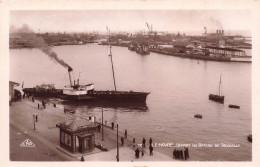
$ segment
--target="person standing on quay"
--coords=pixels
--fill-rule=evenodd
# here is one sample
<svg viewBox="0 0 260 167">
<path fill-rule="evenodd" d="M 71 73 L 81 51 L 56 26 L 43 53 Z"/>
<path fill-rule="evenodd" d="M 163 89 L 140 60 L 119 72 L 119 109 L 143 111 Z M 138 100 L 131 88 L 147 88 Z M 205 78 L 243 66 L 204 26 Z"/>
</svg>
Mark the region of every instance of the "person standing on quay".
<svg viewBox="0 0 260 167">
<path fill-rule="evenodd" d="M 125 128 L 125 138 L 127 138 L 127 130 Z"/>
<path fill-rule="evenodd" d="M 133 146 L 135 149 L 135 138 L 133 138 Z"/>
<path fill-rule="evenodd" d="M 112 122 L 111 125 L 112 129 L 114 129 L 114 122 Z"/>
<path fill-rule="evenodd" d="M 176 159 L 176 149 L 174 149 L 173 154 L 173 159 Z"/>
<path fill-rule="evenodd" d="M 186 148 L 187 158 L 189 158 L 189 152 L 187 146 Z"/>
<path fill-rule="evenodd" d="M 183 150 L 181 148 L 180 155 L 181 157 L 179 158 L 183 159 Z"/>
<path fill-rule="evenodd" d="M 153 154 L 153 147 L 151 143 L 149 147 L 150 152 L 150 156 L 154 155 Z"/>
<path fill-rule="evenodd" d="M 144 156 L 144 145 L 142 145 L 142 156 Z"/>
<path fill-rule="evenodd" d="M 141 146 L 145 147 L 145 145 L 146 141 L 144 137 L 143 138 L 142 143 L 143 145 Z"/>
<path fill-rule="evenodd" d="M 152 139 L 150 137 L 149 142 L 150 147 L 152 144 Z"/>
<path fill-rule="evenodd" d="M 135 151 L 135 154 L 136 158 L 139 158 L 139 151 L 138 147 Z"/>
<path fill-rule="evenodd" d="M 122 147 L 124 144 L 124 139 L 125 138 L 121 137 L 121 141 Z"/>
</svg>

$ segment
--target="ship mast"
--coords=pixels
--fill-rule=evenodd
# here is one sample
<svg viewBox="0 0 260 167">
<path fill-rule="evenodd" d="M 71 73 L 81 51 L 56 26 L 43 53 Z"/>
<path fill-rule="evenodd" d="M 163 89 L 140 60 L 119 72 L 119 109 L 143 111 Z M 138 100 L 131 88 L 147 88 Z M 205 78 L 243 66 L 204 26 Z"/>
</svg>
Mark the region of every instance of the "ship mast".
<svg viewBox="0 0 260 167">
<path fill-rule="evenodd" d="M 204 27 L 205 33 L 205 57 L 206 55 L 206 39 L 207 29 L 208 28 Z"/>
<path fill-rule="evenodd" d="M 220 91 L 221 79 L 221 75 L 220 75 L 219 88 L 219 97 L 220 95 Z"/>
<path fill-rule="evenodd" d="M 110 31 L 107 27 L 107 29 L 109 36 L 108 40 L 109 44 L 109 55 L 111 59 L 112 68 L 113 76 L 114 86 L 116 92 L 116 86 L 115 77 L 113 63 L 112 55 L 110 41 Z"/>
</svg>

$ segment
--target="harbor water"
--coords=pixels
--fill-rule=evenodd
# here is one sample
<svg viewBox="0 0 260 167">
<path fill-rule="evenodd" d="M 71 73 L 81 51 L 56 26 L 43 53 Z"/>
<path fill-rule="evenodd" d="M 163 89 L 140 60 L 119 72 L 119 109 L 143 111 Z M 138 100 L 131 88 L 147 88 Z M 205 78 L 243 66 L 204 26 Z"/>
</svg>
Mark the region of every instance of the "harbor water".
<svg viewBox="0 0 260 167">
<path fill-rule="evenodd" d="M 111 105 L 104 106 L 104 119 L 109 125 L 112 121 L 119 125 L 119 130 L 123 132 L 126 128 L 131 136 L 145 137 L 147 142 L 151 136 L 154 143 L 191 144 L 189 151 L 191 160 L 230 161 L 252 161 L 252 143 L 247 141 L 247 135 L 252 133 L 251 98 L 251 63 L 243 63 L 216 62 L 182 58 L 151 53 L 150 55 L 141 56 L 130 50 L 124 47 L 112 47 L 113 58 L 117 90 L 128 91 L 132 90 L 135 91 L 152 92 L 147 96 L 146 107 L 124 106 Z M 58 56 L 70 65 L 73 69 L 73 76 L 75 80 L 80 78 L 80 84 L 94 83 L 96 90 L 114 90 L 112 71 L 110 59 L 108 55 L 108 46 L 104 46 L 93 44 L 85 45 L 61 46 L 52 47 Z M 37 49 L 10 49 L 10 80 L 21 84 L 24 80 L 24 87 L 33 87 L 38 84 L 47 83 L 54 83 L 57 89 L 69 84 L 67 69 L 56 63 L 41 51 Z M 61 106 L 75 110 L 79 113 L 84 114 L 90 114 L 96 116 L 98 121 L 101 117 L 102 105 L 87 103 L 74 104 L 60 103 Z M 221 92 L 225 97 L 225 103 L 221 104 L 208 100 L 209 93 L 217 94 L 219 90 L 219 83 L 220 75 L 222 75 L 221 88 Z M 154 148 L 172 157 L 173 147 L 162 146 Z M 240 105 L 240 109 L 232 109 L 227 107 L 230 104 Z M 203 119 L 194 118 L 194 114 L 201 114 Z M 233 144 L 233 147 L 225 147 L 225 144 Z M 220 144 L 218 148 L 215 144 Z M 175 149 L 181 149 L 181 147 Z"/>
</svg>

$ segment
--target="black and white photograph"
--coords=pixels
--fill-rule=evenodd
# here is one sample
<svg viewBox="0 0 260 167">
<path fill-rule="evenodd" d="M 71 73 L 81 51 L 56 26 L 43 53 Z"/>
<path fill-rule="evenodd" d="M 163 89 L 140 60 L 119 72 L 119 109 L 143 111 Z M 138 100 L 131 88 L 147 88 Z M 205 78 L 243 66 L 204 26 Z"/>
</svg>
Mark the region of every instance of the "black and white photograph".
<svg viewBox="0 0 260 167">
<path fill-rule="evenodd" d="M 9 54 L 7 67 L 9 71 L 9 110 L 3 112 L 8 113 L 9 161 L 14 162 L 68 161 L 103 162 L 154 162 L 158 161 L 176 163 L 195 162 L 252 162 L 254 137 L 252 116 L 253 102 L 253 80 L 252 67 L 256 61 L 254 51 L 253 19 L 254 11 L 250 9 L 153 9 L 52 9 L 25 9 L 9 10 L 7 28 L 9 32 L 7 44 Z"/>
</svg>

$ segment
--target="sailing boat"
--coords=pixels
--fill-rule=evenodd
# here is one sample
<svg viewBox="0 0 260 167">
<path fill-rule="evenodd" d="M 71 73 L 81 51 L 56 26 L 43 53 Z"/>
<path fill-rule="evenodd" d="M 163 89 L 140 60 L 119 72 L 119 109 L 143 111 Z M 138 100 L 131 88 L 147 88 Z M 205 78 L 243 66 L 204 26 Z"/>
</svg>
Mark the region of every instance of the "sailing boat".
<svg viewBox="0 0 260 167">
<path fill-rule="evenodd" d="M 209 94 L 209 99 L 220 103 L 224 103 L 224 96 L 220 94 L 221 80 L 221 75 L 220 77 L 219 86 L 219 90 L 218 95 L 216 94 Z"/>
</svg>

